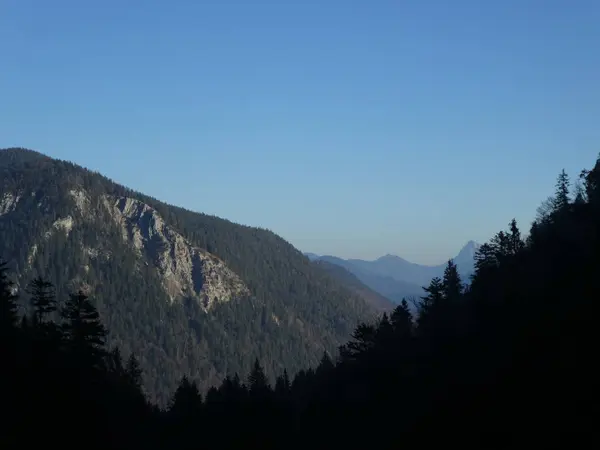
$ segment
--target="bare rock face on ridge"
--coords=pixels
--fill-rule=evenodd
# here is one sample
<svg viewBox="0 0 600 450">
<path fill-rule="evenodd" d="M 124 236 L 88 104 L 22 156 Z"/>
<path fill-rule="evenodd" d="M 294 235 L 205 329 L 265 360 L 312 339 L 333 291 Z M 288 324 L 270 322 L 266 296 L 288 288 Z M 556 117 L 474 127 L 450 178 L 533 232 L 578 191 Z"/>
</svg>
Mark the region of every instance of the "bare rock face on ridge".
<svg viewBox="0 0 600 450">
<path fill-rule="evenodd" d="M 183 296 L 197 298 L 205 310 L 209 310 L 216 302 L 223 302 L 249 295 L 250 291 L 243 282 L 225 263 L 215 256 L 202 249 L 194 247 L 180 234 L 168 225 L 156 211 L 148 205 L 134 199 L 124 197 L 114 198 L 105 196 L 104 205 L 122 230 L 124 241 L 133 246 L 140 257 L 144 257 L 157 268 L 166 291 L 172 301 Z"/>
</svg>

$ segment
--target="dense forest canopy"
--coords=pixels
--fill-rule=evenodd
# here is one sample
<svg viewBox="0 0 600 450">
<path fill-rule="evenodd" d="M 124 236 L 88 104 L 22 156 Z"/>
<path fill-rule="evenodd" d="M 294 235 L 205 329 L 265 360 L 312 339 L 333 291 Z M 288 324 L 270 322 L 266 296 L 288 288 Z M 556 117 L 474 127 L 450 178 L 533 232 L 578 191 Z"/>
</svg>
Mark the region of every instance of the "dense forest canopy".
<svg viewBox="0 0 600 450">
<path fill-rule="evenodd" d="M 320 363 L 292 377 L 283 369 L 272 384 L 257 359 L 248 372 L 226 377 L 219 386 L 202 396 L 195 381 L 182 377 L 166 408 L 157 408 L 144 396 L 137 356 L 123 358 L 118 348 L 105 345 L 106 332 L 91 298 L 81 291 L 59 296 L 43 277 L 32 281 L 25 296 L 32 306 L 28 315 L 20 316 L 9 272 L 4 264 L 0 270 L 0 349 L 4 370 L 0 371 L 3 405 L 9 413 L 0 433 L 6 445 L 23 444 L 29 431 L 47 426 L 62 430 L 76 422 L 81 440 L 112 448 L 298 448 L 336 446 L 348 448 L 400 448 L 404 445 L 458 445 L 462 448 L 511 449 L 523 444 L 541 448 L 572 447 L 574 438 L 590 438 L 594 429 L 593 389 L 597 383 L 593 343 L 595 308 L 600 289 L 595 277 L 600 269 L 600 158 L 591 170 L 581 172 L 579 184 L 573 190 L 566 172 L 558 176 L 556 191 L 531 227 L 526 240 L 514 219 L 478 251 L 475 273 L 467 287 L 450 260 L 442 277 L 433 279 L 419 303 L 414 318 L 406 301 L 389 314 L 383 314 L 377 322 L 360 324 L 338 354 L 323 353 Z M 46 445 L 73 439 L 68 435 L 47 434 Z"/>
</svg>

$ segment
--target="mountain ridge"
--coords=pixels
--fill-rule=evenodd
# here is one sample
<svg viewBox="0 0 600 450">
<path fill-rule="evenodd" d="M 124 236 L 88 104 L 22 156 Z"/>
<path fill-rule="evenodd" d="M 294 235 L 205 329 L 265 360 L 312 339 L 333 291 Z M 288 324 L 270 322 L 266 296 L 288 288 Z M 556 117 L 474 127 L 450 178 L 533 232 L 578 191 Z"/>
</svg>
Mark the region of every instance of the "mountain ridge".
<svg viewBox="0 0 600 450">
<path fill-rule="evenodd" d="M 428 285 L 433 277 L 442 277 L 447 263 L 435 265 L 424 265 L 411 262 L 397 255 L 387 254 L 373 260 L 349 259 L 344 259 L 329 255 L 319 255 L 310 252 L 307 257 L 313 261 L 324 260 L 342 267 L 354 274 L 361 282 L 380 294 L 396 303 L 407 297 L 420 297 L 423 293 L 423 287 Z M 463 282 L 467 282 L 474 270 L 474 257 L 481 244 L 471 240 L 466 243 L 452 260 L 457 264 Z"/>
<path fill-rule="evenodd" d="M 325 257 L 329 257 L 338 258 L 347 261 L 357 261 L 371 263 L 388 259 L 394 259 L 401 260 L 407 263 L 424 267 L 437 267 L 446 265 L 448 261 L 441 262 L 437 264 L 423 264 L 414 262 L 393 253 L 389 253 L 372 259 L 350 258 L 343 258 L 328 254 L 319 254 L 312 252 L 304 252 L 302 253 L 310 259 L 317 259 Z M 473 240 L 469 240 L 466 244 L 463 245 L 455 257 L 451 258 L 454 261 L 464 255 L 471 255 L 472 258 L 481 245 L 477 242 Z"/>
<path fill-rule="evenodd" d="M 367 302 L 375 307 L 379 311 L 384 312 L 388 312 L 395 308 L 396 305 L 388 298 L 373 290 L 365 284 L 354 274 L 342 266 L 335 264 L 323 259 L 313 261 L 313 263 L 322 268 L 346 286 L 350 288 Z"/>
<path fill-rule="evenodd" d="M 144 387 L 158 403 L 167 401 L 184 373 L 196 380 L 204 391 L 220 382 L 228 374 L 249 372 L 255 358 L 259 359 L 271 380 L 286 367 L 290 373 L 317 364 L 324 351 L 334 354 L 361 321 L 372 319 L 378 310 L 322 269 L 308 261 L 301 252 L 275 233 L 170 205 L 121 185 L 99 174 L 67 161 L 55 160 L 40 153 L 24 149 L 0 150 L 0 255 L 14 266 L 19 290 L 24 293 L 28 282 L 37 275 L 48 277 L 56 286 L 58 296 L 64 297 L 69 292 L 82 288 L 93 297 L 103 320 L 111 331 L 110 345 L 119 345 L 124 352 L 141 355 L 141 365 L 147 376 Z M 23 308 L 28 308 L 25 294 Z"/>
</svg>

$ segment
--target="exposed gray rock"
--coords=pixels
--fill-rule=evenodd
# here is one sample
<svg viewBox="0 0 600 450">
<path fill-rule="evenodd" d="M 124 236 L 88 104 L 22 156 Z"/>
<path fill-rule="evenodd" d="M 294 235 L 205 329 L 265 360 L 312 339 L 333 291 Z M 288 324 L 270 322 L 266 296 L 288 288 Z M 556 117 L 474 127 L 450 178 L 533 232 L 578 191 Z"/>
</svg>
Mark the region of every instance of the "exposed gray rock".
<svg viewBox="0 0 600 450">
<path fill-rule="evenodd" d="M 7 214 L 15 210 L 18 203 L 21 197 L 21 195 L 8 192 L 4 194 L 4 195 L 0 200 L 0 216 Z"/>
<path fill-rule="evenodd" d="M 194 246 L 164 221 L 157 211 L 146 204 L 134 199 L 123 197 L 117 198 L 105 196 L 103 200 L 106 209 L 121 228 L 123 239 L 135 249 L 139 256 L 149 259 L 157 269 L 160 275 L 165 289 L 172 301 L 182 297 L 195 297 L 204 309 L 208 310 L 217 302 L 224 302 L 249 295 L 250 291 L 240 278 L 220 259 L 204 250 Z"/>
</svg>

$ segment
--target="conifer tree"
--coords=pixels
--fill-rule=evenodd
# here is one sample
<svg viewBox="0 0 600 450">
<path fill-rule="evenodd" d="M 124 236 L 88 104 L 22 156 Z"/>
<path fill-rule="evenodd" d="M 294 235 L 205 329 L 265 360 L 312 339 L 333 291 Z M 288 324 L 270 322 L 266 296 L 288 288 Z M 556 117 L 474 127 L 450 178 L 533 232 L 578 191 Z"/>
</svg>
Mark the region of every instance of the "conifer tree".
<svg viewBox="0 0 600 450">
<path fill-rule="evenodd" d="M 456 303 L 460 299 L 463 291 L 462 281 L 458 272 L 458 269 L 455 263 L 451 260 L 448 262 L 444 272 L 443 281 L 442 280 L 444 299 L 448 302 Z"/>
<path fill-rule="evenodd" d="M 179 385 L 173 397 L 169 411 L 175 416 L 188 420 L 193 419 L 199 415 L 202 409 L 202 398 L 195 382 L 189 380 L 188 376 L 183 376 Z"/>
<path fill-rule="evenodd" d="M 437 314 L 437 312 L 444 299 L 444 286 L 442 280 L 438 277 L 434 277 L 428 286 L 423 288 L 427 295 L 422 297 L 418 305 L 418 310 L 417 327 L 420 334 L 426 333 L 429 326 L 435 318 Z"/>
<path fill-rule="evenodd" d="M 269 389 L 268 381 L 264 371 L 257 357 L 256 358 L 252 369 L 248 377 L 248 386 L 251 394 L 264 394 L 265 391 Z"/>
<path fill-rule="evenodd" d="M 569 206 L 570 202 L 570 180 L 568 175 L 563 168 L 557 179 L 555 195 L 554 197 L 553 208 L 554 212 L 564 211 Z"/>
<path fill-rule="evenodd" d="M 322 372 L 328 372 L 332 370 L 335 367 L 333 362 L 328 352 L 324 351 L 319 364 L 318 369 Z"/>
<path fill-rule="evenodd" d="M 29 283 L 28 293 L 31 295 L 30 301 L 33 308 L 33 321 L 34 325 L 40 325 L 45 323 L 48 316 L 57 310 L 56 298 L 53 284 L 39 276 Z"/>
<path fill-rule="evenodd" d="M 104 345 L 105 343 L 106 331 L 100 320 L 99 315 L 96 309 L 92 304 L 87 295 L 80 291 L 78 293 L 70 295 L 64 307 L 61 311 L 61 315 L 64 320 L 63 331 L 68 351 L 73 354 L 74 360 L 83 366 L 96 367 L 102 360 L 105 354 Z"/>
<path fill-rule="evenodd" d="M 127 362 L 126 369 L 127 378 L 130 386 L 137 390 L 141 391 L 142 387 L 142 372 L 138 360 L 132 352 L 129 357 Z"/>
<path fill-rule="evenodd" d="M 400 304 L 394 310 L 391 316 L 391 322 L 394 333 L 396 337 L 403 339 L 411 336 L 413 332 L 414 322 L 413 316 L 407 303 L 406 299 L 403 299 Z"/>
<path fill-rule="evenodd" d="M 342 359 L 347 361 L 356 360 L 367 355 L 367 354 L 371 352 L 375 345 L 377 338 L 377 330 L 373 325 L 362 323 L 360 323 L 352 335 L 352 339 L 346 344 L 340 347 L 340 355 Z"/>
<path fill-rule="evenodd" d="M 490 269 L 497 266 L 498 261 L 497 260 L 496 253 L 494 247 L 489 243 L 483 243 L 479 248 L 475 254 L 475 274 L 480 275 Z"/>
<path fill-rule="evenodd" d="M 17 296 L 13 293 L 14 286 L 13 282 L 9 280 L 7 263 L 1 260 L 0 261 L 0 331 L 3 339 L 9 337 L 16 330 L 18 318 L 17 317 Z"/>
<path fill-rule="evenodd" d="M 510 253 L 512 255 L 516 255 L 526 246 L 522 239 L 520 231 L 514 218 L 510 223 L 509 241 Z"/>
<path fill-rule="evenodd" d="M 287 398 L 289 394 L 291 389 L 291 385 L 287 370 L 284 368 L 283 374 L 277 377 L 275 388 L 275 393 L 279 399 L 283 399 Z"/>
</svg>

